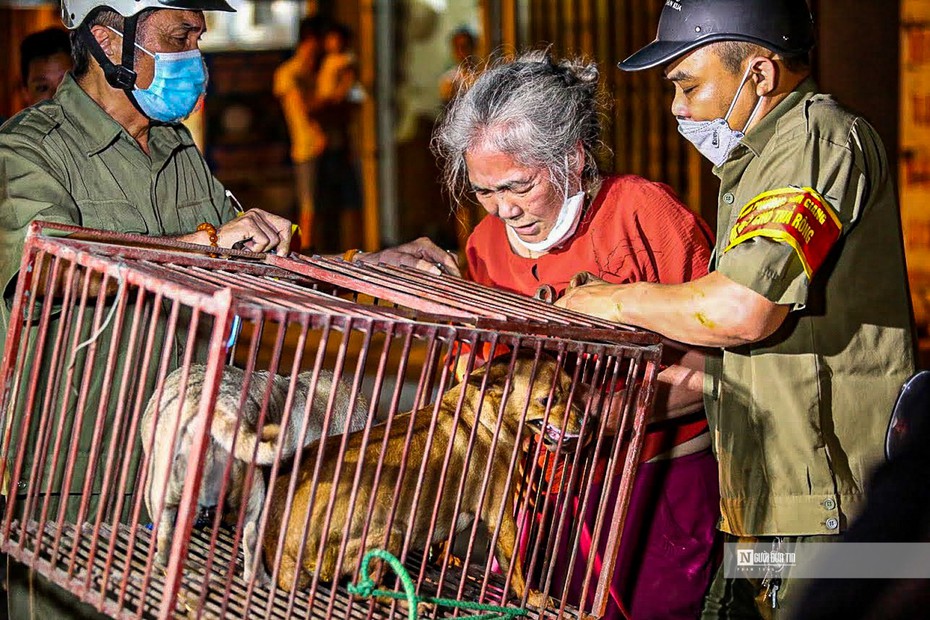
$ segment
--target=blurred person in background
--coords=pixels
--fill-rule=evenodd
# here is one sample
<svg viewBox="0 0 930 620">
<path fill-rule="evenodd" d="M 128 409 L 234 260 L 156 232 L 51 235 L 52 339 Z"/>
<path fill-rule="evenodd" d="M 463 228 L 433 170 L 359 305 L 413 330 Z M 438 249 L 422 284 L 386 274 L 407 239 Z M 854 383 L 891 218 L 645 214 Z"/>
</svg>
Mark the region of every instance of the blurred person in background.
<svg viewBox="0 0 930 620">
<path fill-rule="evenodd" d="M 325 135 L 325 146 L 318 158 L 318 163 L 315 224 L 318 228 L 318 238 L 322 244 L 318 251 L 334 251 L 348 247 L 356 247 L 361 244 L 363 237 L 362 207 L 363 199 L 357 141 L 357 113 L 366 96 L 358 80 L 358 70 L 355 55 L 350 49 L 351 30 L 343 24 L 330 23 L 323 30 L 323 53 L 317 78 L 316 97 L 319 105 L 316 117 Z"/>
<path fill-rule="evenodd" d="M 280 102 L 288 129 L 291 145 L 291 157 L 294 167 L 295 185 L 298 202 L 298 222 L 301 236 L 300 249 L 308 252 L 314 245 L 318 159 L 325 147 L 326 139 L 320 124 L 314 116 L 321 104 L 317 96 L 317 78 L 322 51 L 322 24 L 319 17 L 307 17 L 300 22 L 298 43 L 293 56 L 277 68 L 274 75 L 274 93 Z"/>
<path fill-rule="evenodd" d="M 704 276 L 710 256 L 711 235 L 706 223 L 685 207 L 667 186 L 632 175 L 600 175 L 595 158 L 599 146 L 604 102 L 598 93 L 599 72 L 594 64 L 580 59 L 554 60 L 547 52 L 535 51 L 486 70 L 452 100 L 434 133 L 433 150 L 443 164 L 445 185 L 458 203 L 471 193 L 488 214 L 469 236 L 466 252 L 470 277 L 478 283 L 530 296 L 542 285 L 551 286 L 558 296 L 577 273 L 588 272 L 601 281 L 682 283 Z M 710 449 L 710 436 L 702 405 L 703 356 L 695 350 L 674 358 L 660 373 L 654 418 L 650 421 L 633 489 L 605 617 L 622 618 L 629 609 L 634 619 L 684 619 L 697 617 L 715 564 L 715 527 L 718 515 L 717 466 Z M 570 582 L 569 602 L 578 605 L 588 558 L 593 554 L 595 567 L 604 560 L 605 536 L 596 550 L 582 542 L 581 557 L 570 575 L 567 565 L 556 566 L 556 576 Z M 619 491 L 619 475 L 611 489 L 592 492 L 611 499 L 605 522 L 610 522 Z M 598 506 L 591 506 L 589 514 L 574 514 L 591 535 Z M 608 427 L 616 430 L 616 416 L 608 416 Z"/>
<path fill-rule="evenodd" d="M 476 69 L 477 61 L 476 55 L 477 39 L 470 29 L 464 26 L 453 31 L 450 40 L 451 55 L 453 63 L 440 77 L 439 86 L 439 93 L 441 101 L 446 104 L 453 98 L 463 80 Z"/>
<path fill-rule="evenodd" d="M 68 71 L 72 69 L 71 46 L 69 36 L 66 30 L 59 28 L 49 28 L 31 34 L 24 38 L 20 45 L 20 64 L 22 84 L 22 97 L 27 107 L 52 97 Z"/>
<path fill-rule="evenodd" d="M 336 103 L 346 100 L 357 103 L 364 101 L 365 95 L 358 80 L 358 62 L 355 53 L 350 49 L 351 31 L 347 26 L 337 23 L 330 23 L 323 28 L 322 39 L 323 56 L 320 64 L 316 92 L 317 97 L 322 101 Z"/>
</svg>

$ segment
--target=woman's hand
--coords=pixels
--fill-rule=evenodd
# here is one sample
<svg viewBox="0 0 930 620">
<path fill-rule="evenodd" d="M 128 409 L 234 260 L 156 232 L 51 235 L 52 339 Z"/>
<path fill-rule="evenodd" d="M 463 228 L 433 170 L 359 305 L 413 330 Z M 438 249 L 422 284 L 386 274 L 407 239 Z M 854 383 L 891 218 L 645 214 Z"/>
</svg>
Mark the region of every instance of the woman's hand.
<svg viewBox="0 0 930 620">
<path fill-rule="evenodd" d="M 407 266 L 436 274 L 448 274 L 460 277 L 461 273 L 454 254 L 443 250 L 426 237 L 422 237 L 413 241 L 377 252 L 370 253 L 356 254 L 354 260 L 358 262 L 376 264 L 380 263 L 397 266 Z"/>
</svg>

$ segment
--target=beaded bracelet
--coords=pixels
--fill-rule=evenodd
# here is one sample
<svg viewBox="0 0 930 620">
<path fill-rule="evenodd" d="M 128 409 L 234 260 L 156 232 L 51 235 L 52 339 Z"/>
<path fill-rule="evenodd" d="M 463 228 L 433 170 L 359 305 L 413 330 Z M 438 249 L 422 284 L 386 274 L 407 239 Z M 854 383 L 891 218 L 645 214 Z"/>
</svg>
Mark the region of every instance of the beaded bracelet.
<svg viewBox="0 0 930 620">
<path fill-rule="evenodd" d="M 204 223 L 198 224 L 197 231 L 203 231 L 207 233 L 211 247 L 218 247 L 218 238 L 217 231 L 214 225 L 205 221 Z M 218 255 L 214 254 L 209 255 L 214 258 Z"/>
</svg>

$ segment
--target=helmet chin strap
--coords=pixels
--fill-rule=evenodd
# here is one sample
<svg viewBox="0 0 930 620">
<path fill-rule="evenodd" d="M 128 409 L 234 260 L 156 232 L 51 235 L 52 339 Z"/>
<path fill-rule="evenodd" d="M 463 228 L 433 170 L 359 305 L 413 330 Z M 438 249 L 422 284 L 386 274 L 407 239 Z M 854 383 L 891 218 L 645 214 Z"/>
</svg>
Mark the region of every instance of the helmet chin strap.
<svg viewBox="0 0 930 620">
<path fill-rule="evenodd" d="M 124 19 L 122 42 L 121 64 L 117 65 L 113 63 L 100 46 L 86 21 L 78 27 L 78 33 L 91 54 L 101 67 L 107 81 L 112 87 L 123 90 L 134 107 L 141 113 L 145 115 L 133 94 L 137 77 L 134 70 L 135 42 L 139 13 Z"/>
</svg>

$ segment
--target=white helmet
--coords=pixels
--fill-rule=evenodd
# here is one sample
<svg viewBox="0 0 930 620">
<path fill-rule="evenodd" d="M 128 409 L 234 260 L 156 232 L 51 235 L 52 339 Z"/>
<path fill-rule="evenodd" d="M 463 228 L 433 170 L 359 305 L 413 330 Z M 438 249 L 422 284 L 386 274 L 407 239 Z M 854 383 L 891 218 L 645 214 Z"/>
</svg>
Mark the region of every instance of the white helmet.
<svg viewBox="0 0 930 620">
<path fill-rule="evenodd" d="M 63 24 L 69 29 L 75 29 L 82 24 L 87 16 L 97 8 L 106 7 L 125 17 L 131 17 L 147 9 L 166 9 L 235 12 L 235 9 L 225 0 L 61 0 L 61 11 Z"/>
</svg>

